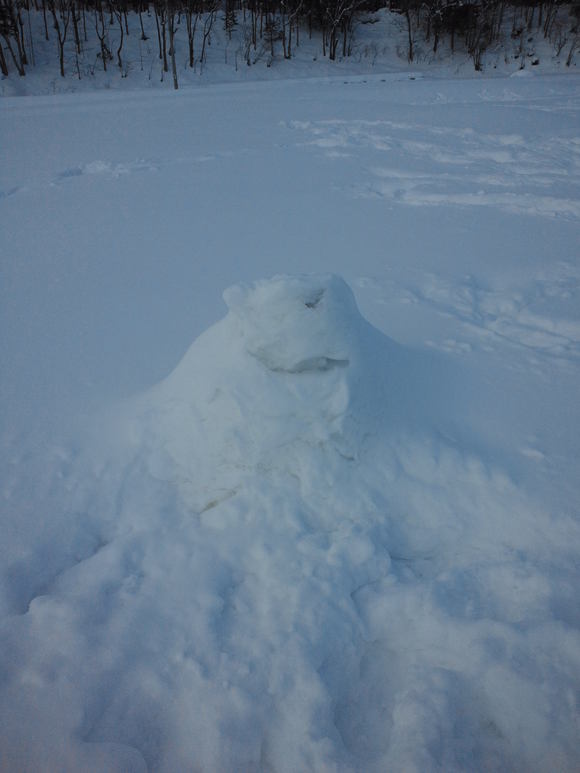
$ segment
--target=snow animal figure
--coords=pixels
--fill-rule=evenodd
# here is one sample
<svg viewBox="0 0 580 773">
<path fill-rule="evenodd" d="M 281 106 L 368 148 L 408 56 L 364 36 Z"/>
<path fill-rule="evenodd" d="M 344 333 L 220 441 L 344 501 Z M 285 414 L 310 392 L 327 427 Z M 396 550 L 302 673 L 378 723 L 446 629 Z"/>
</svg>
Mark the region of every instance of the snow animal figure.
<svg viewBox="0 0 580 773">
<path fill-rule="evenodd" d="M 199 430 L 205 431 L 201 446 L 208 452 L 196 463 L 247 468 L 271 464 L 293 464 L 285 456 L 295 456 L 297 446 L 329 446 L 346 457 L 357 458 L 362 438 L 376 431 L 378 415 L 390 404 L 384 393 L 387 370 L 393 367 L 396 344 L 373 328 L 360 314 L 353 293 L 343 279 L 334 275 L 279 276 L 247 285 L 236 285 L 223 292 L 230 313 L 202 335 L 192 345 L 172 374 L 150 393 L 151 406 L 162 422 L 171 423 L 163 431 L 173 458 L 188 468 L 200 445 Z M 183 427 L 196 425 L 196 435 L 185 450 Z"/>
</svg>

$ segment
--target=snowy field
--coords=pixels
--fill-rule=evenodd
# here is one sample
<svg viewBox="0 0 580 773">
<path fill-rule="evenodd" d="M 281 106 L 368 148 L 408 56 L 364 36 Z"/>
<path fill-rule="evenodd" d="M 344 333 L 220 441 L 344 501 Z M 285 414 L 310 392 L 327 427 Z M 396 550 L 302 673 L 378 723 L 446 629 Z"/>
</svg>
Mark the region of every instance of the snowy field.
<svg viewBox="0 0 580 773">
<path fill-rule="evenodd" d="M 0 106 L 0 353 L 2 537 L 0 544 L 0 765 L 1 771 L 277 771 L 576 771 L 580 766 L 580 511 L 580 81 L 574 74 L 456 81 L 398 74 L 206 86 L 195 89 L 5 98 Z"/>
</svg>

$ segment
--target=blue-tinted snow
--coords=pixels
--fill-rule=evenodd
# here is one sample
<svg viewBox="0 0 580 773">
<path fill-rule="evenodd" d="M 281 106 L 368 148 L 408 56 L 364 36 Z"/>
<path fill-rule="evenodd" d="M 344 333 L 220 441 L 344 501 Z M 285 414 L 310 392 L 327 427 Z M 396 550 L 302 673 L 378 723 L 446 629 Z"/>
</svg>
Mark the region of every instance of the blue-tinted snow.
<svg viewBox="0 0 580 773">
<path fill-rule="evenodd" d="M 1 667 L 2 765 L 9 770 L 358 770 L 577 770 L 579 636 L 578 580 L 580 268 L 578 264 L 580 131 L 577 78 L 556 76 L 506 80 L 338 81 L 219 86 L 175 95 L 142 93 L 4 100 L 0 120 L 6 151 L 0 171 L 2 422 Z"/>
</svg>

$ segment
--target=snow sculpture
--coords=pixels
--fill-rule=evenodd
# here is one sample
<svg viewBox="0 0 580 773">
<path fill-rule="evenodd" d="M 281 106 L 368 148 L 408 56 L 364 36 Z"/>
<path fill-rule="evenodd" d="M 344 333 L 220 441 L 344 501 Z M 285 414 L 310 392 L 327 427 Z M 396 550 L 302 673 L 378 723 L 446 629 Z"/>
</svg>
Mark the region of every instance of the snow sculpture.
<svg viewBox="0 0 580 773">
<path fill-rule="evenodd" d="M 329 450 L 349 459 L 357 458 L 362 438 L 373 431 L 378 412 L 387 404 L 382 394 L 385 381 L 382 366 L 388 359 L 389 340 L 369 325 L 359 312 L 351 289 L 336 275 L 284 276 L 229 288 L 223 295 L 230 313 L 195 341 L 176 369 L 149 397 L 163 426 L 164 446 L 176 463 L 191 469 L 195 462 L 195 478 L 207 464 L 215 469 L 238 468 L 273 467 L 294 470 L 306 447 Z"/>
</svg>

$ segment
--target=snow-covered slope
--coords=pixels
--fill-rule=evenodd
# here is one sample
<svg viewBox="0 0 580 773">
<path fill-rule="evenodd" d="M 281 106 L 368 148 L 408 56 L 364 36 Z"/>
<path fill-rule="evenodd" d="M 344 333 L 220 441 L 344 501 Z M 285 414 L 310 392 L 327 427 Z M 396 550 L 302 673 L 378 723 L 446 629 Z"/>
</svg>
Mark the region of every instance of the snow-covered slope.
<svg viewBox="0 0 580 773">
<path fill-rule="evenodd" d="M 349 40 L 350 56 L 344 56 L 340 44 L 336 60 L 330 61 L 319 29 L 309 29 L 305 18 L 299 36 L 294 35 L 291 59 L 285 59 L 281 40 L 275 40 L 273 51 L 265 36 L 252 45 L 249 16 L 238 12 L 238 24 L 229 34 L 225 32 L 223 14 L 217 14 L 209 25 L 209 14 L 200 15 L 194 33 L 194 66 L 190 67 L 188 39 L 185 16 L 180 13 L 176 27 L 176 72 L 179 88 L 188 90 L 218 83 L 238 83 L 292 79 L 341 77 L 412 73 L 419 78 L 424 71 L 435 77 L 459 76 L 467 78 L 521 73 L 525 76 L 576 71 L 579 39 L 573 5 L 559 4 L 550 10 L 550 26 L 542 12 L 529 15 L 529 8 L 516 3 L 503 9 L 500 14 L 503 19 L 492 43 L 478 52 L 480 72 L 475 70 L 475 57 L 469 54 L 464 34 L 456 34 L 452 48 L 450 35 L 441 34 L 436 47 L 434 35 L 427 37 L 426 15 L 419 27 L 415 14 L 412 21 L 413 60 L 409 62 L 409 32 L 404 14 L 382 9 L 360 15 Z M 128 12 L 122 41 L 118 22 L 113 20 L 104 26 L 105 43 L 114 56 L 104 69 L 100 42 L 95 32 L 93 16 L 87 12 L 87 33 L 78 53 L 70 29 L 64 48 L 64 77 L 60 74 L 57 36 L 50 26 L 46 31 L 42 12 L 31 9 L 23 34 L 31 63 L 26 66 L 26 77 L 20 77 L 6 53 L 11 72 L 7 78 L 0 75 L 0 96 L 65 94 L 110 89 L 126 92 L 137 89 L 168 91 L 174 87 L 170 63 L 166 72 L 159 51 L 157 26 L 151 9 L 141 14 L 145 40 L 137 13 Z M 206 22 L 211 30 L 209 45 L 203 45 Z"/>
<path fill-rule="evenodd" d="M 446 81 L 353 78 L 337 80 L 211 87 L 190 94 L 103 94 L 5 100 L 0 132 L 11 148 L 0 168 L 0 327 L 2 439 L 0 574 L 0 768 L 10 771 L 199 771 L 577 770 L 579 661 L 578 574 L 580 271 L 577 258 L 579 207 L 578 83 L 574 77 Z"/>
</svg>

